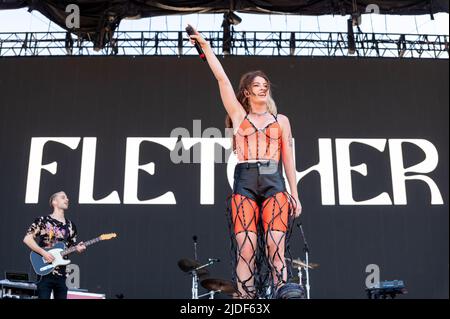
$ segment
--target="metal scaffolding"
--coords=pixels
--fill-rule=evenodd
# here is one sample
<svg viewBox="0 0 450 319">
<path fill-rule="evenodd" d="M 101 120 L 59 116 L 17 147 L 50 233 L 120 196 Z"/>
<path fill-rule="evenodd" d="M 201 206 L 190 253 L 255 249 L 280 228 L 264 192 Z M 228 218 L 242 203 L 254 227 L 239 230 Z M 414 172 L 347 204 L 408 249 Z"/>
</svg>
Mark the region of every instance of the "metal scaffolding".
<svg viewBox="0 0 450 319">
<path fill-rule="evenodd" d="M 202 32 L 217 55 L 256 56 L 324 56 L 328 57 L 345 56 L 388 58 L 416 58 L 449 59 L 448 35 L 388 34 L 355 32 L 351 40 L 346 32 L 268 32 L 260 31 L 256 32 L 232 31 L 229 38 L 224 39 L 222 31 Z M 132 56 L 171 55 L 180 56 L 198 54 L 190 42 L 185 32 L 177 31 L 119 31 L 112 34 L 106 34 L 110 40 L 107 46 L 101 49 L 95 48 L 92 42 L 78 38 L 70 33 L 62 32 L 32 32 L 0 33 L 0 57 L 37 56 L 52 56 L 121 55 Z M 354 50 L 349 50 L 349 41 L 353 45 Z"/>
</svg>

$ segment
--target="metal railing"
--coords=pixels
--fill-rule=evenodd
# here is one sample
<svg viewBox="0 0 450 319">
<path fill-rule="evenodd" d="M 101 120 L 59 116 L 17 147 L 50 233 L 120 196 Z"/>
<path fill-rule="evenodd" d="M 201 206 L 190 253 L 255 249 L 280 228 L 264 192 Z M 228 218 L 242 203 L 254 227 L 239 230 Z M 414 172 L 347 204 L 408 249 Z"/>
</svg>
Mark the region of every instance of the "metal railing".
<svg viewBox="0 0 450 319">
<path fill-rule="evenodd" d="M 349 47 L 348 34 L 344 32 L 266 32 L 262 31 L 254 32 L 232 32 L 224 47 L 223 32 L 219 31 L 201 32 L 205 38 L 210 41 L 211 46 L 217 55 L 256 56 L 347 56 L 387 58 L 416 58 L 449 59 L 448 35 L 393 34 L 369 33 L 354 33 L 355 50 L 353 55 L 349 53 Z M 64 56 L 71 55 L 75 56 L 94 55 L 173 55 L 177 56 L 198 54 L 183 31 L 119 31 L 111 35 L 109 43 L 103 49 L 95 48 L 93 42 L 82 39 L 65 32 L 32 32 L 0 33 L 0 57 L 35 56 Z"/>
</svg>

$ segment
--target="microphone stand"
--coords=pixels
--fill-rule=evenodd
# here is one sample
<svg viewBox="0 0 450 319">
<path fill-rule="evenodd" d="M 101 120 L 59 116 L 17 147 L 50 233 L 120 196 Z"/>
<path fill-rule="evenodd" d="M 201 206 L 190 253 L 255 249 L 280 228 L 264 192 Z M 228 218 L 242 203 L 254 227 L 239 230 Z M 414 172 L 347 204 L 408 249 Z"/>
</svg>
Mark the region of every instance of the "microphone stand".
<svg viewBox="0 0 450 319">
<path fill-rule="evenodd" d="M 192 299 L 198 299 L 198 277 L 197 270 L 199 269 L 194 269 L 192 272 Z M 197 237 L 195 234 L 192 238 L 194 243 L 194 260 L 197 261 Z"/>
<path fill-rule="evenodd" d="M 197 237 L 195 234 L 192 238 L 194 243 L 194 260 L 198 261 L 196 260 L 198 260 L 197 255 Z"/>
<path fill-rule="evenodd" d="M 301 223 L 297 225 L 300 229 L 301 233 L 301 236 L 304 242 L 304 246 L 303 250 L 305 253 L 305 260 L 306 266 L 305 270 L 306 276 L 306 287 L 307 299 L 310 299 L 310 291 L 309 272 L 309 248 L 307 243 L 306 238 L 303 231 L 302 225 Z"/>
</svg>

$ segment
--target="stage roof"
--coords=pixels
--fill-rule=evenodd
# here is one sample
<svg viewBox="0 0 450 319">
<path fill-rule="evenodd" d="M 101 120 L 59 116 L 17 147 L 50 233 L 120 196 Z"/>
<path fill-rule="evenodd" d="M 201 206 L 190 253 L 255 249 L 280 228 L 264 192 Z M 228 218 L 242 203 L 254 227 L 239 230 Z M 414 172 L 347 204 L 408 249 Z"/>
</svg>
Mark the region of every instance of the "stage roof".
<svg viewBox="0 0 450 319">
<path fill-rule="evenodd" d="M 36 10 L 61 27 L 67 30 L 66 23 L 67 16 L 66 7 L 70 4 L 77 4 L 80 10 L 80 28 L 68 31 L 95 42 L 101 47 L 108 41 L 105 31 L 113 33 L 123 18 L 142 18 L 167 15 L 174 15 L 198 13 L 224 13 L 231 10 L 237 13 L 313 15 L 349 15 L 353 13 L 365 13 L 370 4 L 377 4 L 381 14 L 415 15 L 449 12 L 449 2 L 445 0 L 427 0 L 423 1 L 413 0 L 386 0 L 382 1 L 366 0 L 256 0 L 231 1 L 229 0 L 203 1 L 177 0 L 167 1 L 125 0 L 96 0 L 92 1 L 84 0 L 51 1 L 47 0 L 0 0 L 0 9 L 15 9 L 27 7 L 29 11 Z"/>
</svg>

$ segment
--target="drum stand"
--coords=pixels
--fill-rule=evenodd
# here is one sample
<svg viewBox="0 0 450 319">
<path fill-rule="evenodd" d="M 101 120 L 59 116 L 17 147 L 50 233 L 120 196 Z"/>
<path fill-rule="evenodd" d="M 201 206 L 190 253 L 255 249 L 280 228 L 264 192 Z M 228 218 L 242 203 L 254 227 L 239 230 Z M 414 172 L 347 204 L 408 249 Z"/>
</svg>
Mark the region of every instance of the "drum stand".
<svg viewBox="0 0 450 319">
<path fill-rule="evenodd" d="M 306 281 L 305 288 L 306 286 L 307 299 L 310 299 L 310 291 L 309 274 L 309 261 L 308 252 L 308 248 L 305 244 L 305 259 L 306 265 L 305 269 L 306 277 Z"/>
<path fill-rule="evenodd" d="M 198 293 L 198 283 L 199 281 L 198 270 L 202 269 L 211 265 L 216 261 L 218 261 L 216 259 L 212 259 L 210 258 L 208 263 L 207 263 L 196 268 L 191 272 L 192 278 L 192 299 L 200 299 L 198 298 L 205 296 L 203 295 L 199 296 Z M 214 298 L 209 298 L 212 299 Z"/>
<path fill-rule="evenodd" d="M 210 291 L 207 293 L 201 295 L 196 298 L 198 299 L 209 295 L 209 299 L 214 299 L 214 295 L 217 293 L 218 293 L 222 292 L 219 290 L 217 291 Z"/>
<path fill-rule="evenodd" d="M 306 267 L 298 266 L 297 269 L 298 269 L 299 283 L 300 286 L 303 286 L 303 280 L 302 271 L 303 267 L 305 269 L 306 279 L 305 287 L 306 289 L 306 295 L 307 299 L 310 299 L 310 293 L 309 274 L 309 268 L 308 266 Z M 308 260 L 307 262 L 306 260 L 306 265 L 308 265 Z"/>
<path fill-rule="evenodd" d="M 196 271 L 195 270 L 191 272 L 192 276 L 192 289 L 191 287 L 192 295 L 192 299 L 198 299 L 198 276 Z"/>
<path fill-rule="evenodd" d="M 198 299 L 198 276 L 197 271 L 201 269 L 209 266 L 213 264 L 215 262 L 211 261 L 210 262 L 194 269 L 191 273 L 192 277 L 192 299 Z"/>
<path fill-rule="evenodd" d="M 214 299 L 214 295 L 217 291 L 211 291 L 206 294 L 200 295 L 199 297 L 198 293 L 198 289 L 199 277 L 198 271 L 211 265 L 215 263 L 215 262 L 219 262 L 220 260 L 216 258 L 208 258 L 208 263 L 199 266 L 195 268 L 191 271 L 192 279 L 192 289 L 191 287 L 192 295 L 192 299 L 198 299 L 207 295 L 210 295 L 210 299 Z M 192 238 L 194 243 L 194 252 L 195 264 L 198 265 L 197 260 L 198 260 L 197 251 L 197 240 L 198 238 L 195 234 Z"/>
</svg>

